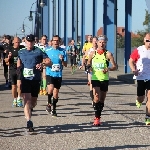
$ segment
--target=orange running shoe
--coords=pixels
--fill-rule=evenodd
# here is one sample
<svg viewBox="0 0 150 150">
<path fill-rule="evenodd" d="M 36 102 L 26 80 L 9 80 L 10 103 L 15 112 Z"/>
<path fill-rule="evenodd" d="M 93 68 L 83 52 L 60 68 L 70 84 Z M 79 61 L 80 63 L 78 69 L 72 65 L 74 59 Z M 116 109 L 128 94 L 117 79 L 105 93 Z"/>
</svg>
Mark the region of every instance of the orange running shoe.
<svg viewBox="0 0 150 150">
<path fill-rule="evenodd" d="M 47 91 L 45 90 L 43 90 L 43 95 L 47 95 Z"/>
<path fill-rule="evenodd" d="M 94 120 L 94 121 L 93 125 L 96 126 L 100 126 L 101 122 L 100 123 L 100 118 L 95 117 Z"/>
<path fill-rule="evenodd" d="M 39 94 L 42 95 L 43 95 L 43 90 L 40 90 Z"/>
</svg>

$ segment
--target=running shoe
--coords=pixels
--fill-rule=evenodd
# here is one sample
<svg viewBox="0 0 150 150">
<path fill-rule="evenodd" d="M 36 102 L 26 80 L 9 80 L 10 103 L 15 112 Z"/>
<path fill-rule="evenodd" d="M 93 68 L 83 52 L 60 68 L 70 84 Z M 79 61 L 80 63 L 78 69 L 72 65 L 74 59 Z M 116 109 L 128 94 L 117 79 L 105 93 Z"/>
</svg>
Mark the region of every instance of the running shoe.
<svg viewBox="0 0 150 150">
<path fill-rule="evenodd" d="M 39 93 L 41 95 L 43 95 L 43 91 L 41 89 Z"/>
<path fill-rule="evenodd" d="M 100 123 L 100 118 L 95 117 L 94 120 L 94 121 L 93 125 L 96 126 L 100 126 L 101 122 Z"/>
<path fill-rule="evenodd" d="M 57 115 L 56 110 L 53 110 L 51 111 L 52 117 L 57 117 Z"/>
<path fill-rule="evenodd" d="M 13 100 L 12 108 L 13 107 L 17 107 L 17 100 Z"/>
<path fill-rule="evenodd" d="M 18 100 L 17 101 L 17 107 L 23 107 L 22 100 L 20 99 Z"/>
<path fill-rule="evenodd" d="M 145 118 L 145 123 L 146 125 L 150 125 L 150 118 Z"/>
<path fill-rule="evenodd" d="M 27 120 L 27 129 L 29 129 L 29 132 L 33 132 L 34 130 L 33 126 L 33 122 L 29 120 L 28 122 Z"/>
<path fill-rule="evenodd" d="M 43 90 L 43 95 L 47 95 L 47 91 L 45 90 Z"/>
<path fill-rule="evenodd" d="M 48 104 L 46 107 L 46 111 L 49 113 L 51 113 L 51 106 Z"/>
<path fill-rule="evenodd" d="M 136 104 L 137 108 L 140 108 L 141 107 L 142 103 L 138 102 L 138 100 L 136 100 Z"/>
</svg>

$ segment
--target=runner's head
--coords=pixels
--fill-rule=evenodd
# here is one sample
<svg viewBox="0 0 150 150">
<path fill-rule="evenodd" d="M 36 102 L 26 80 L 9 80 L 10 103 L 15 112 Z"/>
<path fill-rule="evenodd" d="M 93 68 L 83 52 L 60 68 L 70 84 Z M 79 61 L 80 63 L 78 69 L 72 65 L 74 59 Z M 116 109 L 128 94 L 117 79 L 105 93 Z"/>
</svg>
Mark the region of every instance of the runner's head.
<svg viewBox="0 0 150 150">
<path fill-rule="evenodd" d="M 18 37 L 14 37 L 13 42 L 13 47 L 15 48 L 19 48 L 20 44 L 20 38 Z"/>
<path fill-rule="evenodd" d="M 101 35 L 98 37 L 97 46 L 98 44 L 98 49 L 105 49 L 107 41 L 108 41 L 108 39 L 105 35 Z"/>
<path fill-rule="evenodd" d="M 88 38 L 87 40 L 90 44 L 92 41 L 92 35 L 88 35 Z"/>
<path fill-rule="evenodd" d="M 52 39 L 52 46 L 55 48 L 59 47 L 61 39 L 58 35 L 54 35 Z"/>
<path fill-rule="evenodd" d="M 31 34 L 29 35 L 27 35 L 26 38 L 26 46 L 27 50 L 32 50 L 34 46 L 35 42 L 35 36 Z"/>
<path fill-rule="evenodd" d="M 96 36 L 95 35 L 92 39 L 93 47 L 96 47 L 97 45 L 97 40 L 98 40 Z"/>
<path fill-rule="evenodd" d="M 150 49 L 150 33 L 147 33 L 144 38 L 145 47 L 148 49 Z"/>
<path fill-rule="evenodd" d="M 46 35 L 42 35 L 41 38 L 41 44 L 46 45 L 47 43 L 47 36 Z"/>
</svg>

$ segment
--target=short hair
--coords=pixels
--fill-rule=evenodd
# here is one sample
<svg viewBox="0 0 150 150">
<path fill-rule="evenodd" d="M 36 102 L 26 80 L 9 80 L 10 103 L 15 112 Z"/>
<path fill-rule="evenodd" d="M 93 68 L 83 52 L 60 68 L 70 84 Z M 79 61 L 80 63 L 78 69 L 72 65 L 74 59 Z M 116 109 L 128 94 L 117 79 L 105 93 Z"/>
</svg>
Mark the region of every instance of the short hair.
<svg viewBox="0 0 150 150">
<path fill-rule="evenodd" d="M 59 35 L 53 35 L 52 39 L 53 41 L 53 38 L 58 37 L 60 42 L 61 42 L 61 37 L 60 39 Z"/>
<path fill-rule="evenodd" d="M 44 36 L 47 40 L 47 36 L 46 35 L 42 35 L 41 38 L 41 40 Z"/>
<path fill-rule="evenodd" d="M 108 39 L 106 35 L 99 35 L 98 38 L 98 40 L 103 40 L 108 41 Z"/>
</svg>

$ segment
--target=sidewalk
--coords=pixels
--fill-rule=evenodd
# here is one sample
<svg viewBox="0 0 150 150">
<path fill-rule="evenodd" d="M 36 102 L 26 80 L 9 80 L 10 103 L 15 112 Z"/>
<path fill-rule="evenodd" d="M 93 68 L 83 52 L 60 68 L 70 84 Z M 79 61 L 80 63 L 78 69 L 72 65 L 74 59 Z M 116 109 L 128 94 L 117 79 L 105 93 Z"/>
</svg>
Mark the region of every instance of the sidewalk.
<svg viewBox="0 0 150 150">
<path fill-rule="evenodd" d="M 47 96 L 39 96 L 38 103 L 37 107 L 34 110 L 32 119 L 34 123 L 35 128 L 35 132 L 31 135 L 27 133 L 25 129 L 26 121 L 23 112 L 23 108 L 11 108 L 12 102 L 11 91 L 4 88 L 2 84 L 4 83 L 2 70 L 0 70 L 0 140 L 0 149 L 3 150 L 7 149 L 8 150 L 150 150 L 150 144 L 149 127 L 145 126 L 144 120 L 145 114 L 145 102 L 140 109 L 135 107 L 136 87 L 132 84 L 127 84 L 121 81 L 111 78 L 110 83 L 109 91 L 106 100 L 104 110 L 102 113 L 102 125 L 99 127 L 95 127 L 92 125 L 94 113 L 89 96 L 89 88 L 86 84 L 86 79 L 85 75 L 83 71 L 79 70 L 73 75 L 70 74 L 69 68 L 65 68 L 63 80 L 63 84 L 60 90 L 58 106 L 57 113 L 58 111 L 58 118 L 53 118 L 45 111 L 45 107 L 47 102 Z"/>
</svg>

